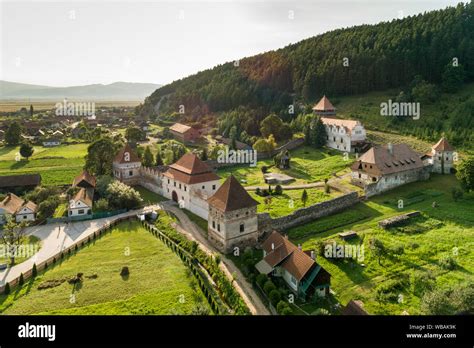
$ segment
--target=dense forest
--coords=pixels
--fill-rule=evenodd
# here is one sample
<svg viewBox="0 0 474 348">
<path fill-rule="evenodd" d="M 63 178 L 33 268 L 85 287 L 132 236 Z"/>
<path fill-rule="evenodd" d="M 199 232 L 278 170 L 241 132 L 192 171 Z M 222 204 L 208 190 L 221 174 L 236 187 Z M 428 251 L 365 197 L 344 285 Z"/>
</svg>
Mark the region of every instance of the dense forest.
<svg viewBox="0 0 474 348">
<path fill-rule="evenodd" d="M 240 131 L 245 130 L 248 134 L 258 135 L 258 123 L 271 113 L 276 113 L 284 122 L 289 122 L 299 114 L 308 110 L 308 105 L 316 101 L 324 94 L 334 98 L 359 94 L 373 91 L 396 90 L 394 97 L 404 100 L 419 101 L 429 103 L 440 93 L 455 93 L 461 84 L 474 81 L 474 2 L 457 6 L 373 25 L 364 25 L 336 30 L 304 40 L 281 49 L 217 66 L 159 88 L 136 109 L 139 114 L 148 116 L 156 114 L 155 105 L 160 101 L 160 114 L 172 114 L 181 110 L 193 121 L 199 121 L 202 116 L 213 114 L 226 115 L 238 109 L 243 116 L 232 115 Z M 474 100 L 467 98 L 464 105 L 455 106 L 461 111 L 454 114 L 453 119 L 437 125 L 448 131 L 474 129 L 471 110 Z M 433 127 L 433 121 L 428 118 L 418 126 Z M 291 109 L 290 105 L 295 105 L 295 112 Z"/>
</svg>

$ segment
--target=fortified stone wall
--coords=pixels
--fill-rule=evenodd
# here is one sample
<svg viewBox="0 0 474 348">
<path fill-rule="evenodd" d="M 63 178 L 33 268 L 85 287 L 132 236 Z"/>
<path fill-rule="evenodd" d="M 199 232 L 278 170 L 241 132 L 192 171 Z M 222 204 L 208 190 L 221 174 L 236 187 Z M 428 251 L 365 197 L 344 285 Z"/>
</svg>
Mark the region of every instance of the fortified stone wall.
<svg viewBox="0 0 474 348">
<path fill-rule="evenodd" d="M 327 201 L 321 202 L 305 208 L 301 208 L 288 215 L 277 218 L 271 218 L 268 213 L 258 214 L 259 234 L 261 236 L 266 233 L 275 230 L 281 231 L 313 221 L 319 218 L 339 212 L 359 202 L 359 198 L 357 192 L 351 192 Z"/>
</svg>

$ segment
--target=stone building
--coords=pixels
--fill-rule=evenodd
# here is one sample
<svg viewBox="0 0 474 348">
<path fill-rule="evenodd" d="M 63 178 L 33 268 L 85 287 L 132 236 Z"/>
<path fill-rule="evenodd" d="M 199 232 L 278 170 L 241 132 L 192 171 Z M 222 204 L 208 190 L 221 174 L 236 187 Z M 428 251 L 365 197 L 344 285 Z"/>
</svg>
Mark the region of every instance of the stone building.
<svg viewBox="0 0 474 348">
<path fill-rule="evenodd" d="M 431 152 L 428 153 L 423 156 L 425 163 L 431 165 L 431 172 L 442 174 L 449 174 L 453 172 L 454 168 L 454 154 L 455 150 L 448 142 L 443 136 L 436 144 L 432 146 Z"/>
<path fill-rule="evenodd" d="M 208 217 L 208 205 L 207 200 L 216 192 L 220 185 L 220 178 L 214 173 L 210 167 L 198 158 L 196 154 L 190 153 L 186 153 L 175 163 L 170 165 L 168 169 L 163 173 L 162 182 L 162 195 L 177 202 L 181 208 L 184 208 L 205 219 Z"/>
<path fill-rule="evenodd" d="M 179 123 L 174 123 L 169 129 L 174 138 L 184 143 L 192 143 L 198 140 L 201 136 L 200 132 L 196 129 L 192 127 Z"/>
<path fill-rule="evenodd" d="M 352 166 L 351 180 L 353 184 L 364 188 L 366 196 L 371 196 L 414 181 L 425 180 L 429 178 L 429 167 L 425 166 L 420 155 L 405 144 L 389 144 L 386 146 L 375 146 L 361 156 Z"/>
<path fill-rule="evenodd" d="M 253 246 L 257 243 L 258 237 L 258 229 L 257 206 L 259 203 L 253 199 L 234 177 L 231 175 L 217 191 L 213 196 L 208 199 L 209 206 L 208 225 L 208 238 L 213 244 L 223 252 L 230 252 L 236 246 L 242 248 L 249 245 Z"/>
<path fill-rule="evenodd" d="M 359 153 L 363 151 L 367 144 L 365 127 L 357 120 L 348 120 L 329 117 L 321 117 L 321 120 L 325 127 L 327 136 L 326 146 L 340 151 L 349 152 L 355 152 Z"/>
<path fill-rule="evenodd" d="M 113 173 L 114 177 L 120 181 L 129 185 L 134 185 L 139 184 L 141 175 L 140 172 L 141 166 L 141 160 L 135 152 L 128 143 L 118 152 L 113 161 Z"/>
</svg>

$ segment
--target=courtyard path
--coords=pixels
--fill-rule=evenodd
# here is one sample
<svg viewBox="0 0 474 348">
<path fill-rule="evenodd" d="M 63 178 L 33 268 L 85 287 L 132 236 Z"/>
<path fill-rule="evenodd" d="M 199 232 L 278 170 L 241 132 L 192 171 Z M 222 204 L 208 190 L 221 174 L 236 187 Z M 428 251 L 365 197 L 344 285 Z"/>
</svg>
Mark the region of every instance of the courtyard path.
<svg viewBox="0 0 474 348">
<path fill-rule="evenodd" d="M 0 287 L 2 287 L 7 283 L 19 277 L 21 273 L 25 273 L 33 268 L 33 264 L 39 264 L 47 260 L 78 241 L 91 235 L 104 226 L 120 218 L 144 213 L 152 210 L 155 206 L 148 206 L 141 209 L 131 211 L 114 216 L 106 218 L 92 220 L 73 222 L 68 224 L 62 223 L 58 223 L 27 227 L 26 230 L 26 235 L 32 235 L 38 237 L 41 241 L 41 247 L 39 251 L 31 257 L 23 262 L 5 270 L 0 271 Z"/>
<path fill-rule="evenodd" d="M 184 234 L 190 239 L 196 241 L 201 249 L 210 255 L 217 253 L 221 254 L 221 262 L 219 265 L 233 285 L 234 287 L 239 293 L 253 315 L 269 315 L 271 314 L 258 296 L 250 283 L 246 279 L 239 269 L 235 266 L 233 262 L 211 245 L 204 233 L 183 211 L 170 201 L 162 202 L 160 204 L 163 210 L 170 212 L 178 218 L 180 225 L 176 225 L 175 228 L 180 232 Z"/>
</svg>

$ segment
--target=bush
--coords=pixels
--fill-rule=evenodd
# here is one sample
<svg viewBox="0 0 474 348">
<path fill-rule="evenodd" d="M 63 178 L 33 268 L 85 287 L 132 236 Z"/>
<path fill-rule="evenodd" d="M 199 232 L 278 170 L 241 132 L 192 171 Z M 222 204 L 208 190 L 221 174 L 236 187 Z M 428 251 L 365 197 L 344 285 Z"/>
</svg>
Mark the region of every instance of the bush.
<svg viewBox="0 0 474 348">
<path fill-rule="evenodd" d="M 274 195 L 282 195 L 283 191 L 283 189 L 281 185 L 276 185 L 274 193 L 276 194 Z"/>
<path fill-rule="evenodd" d="M 118 181 L 114 181 L 108 186 L 107 191 L 107 198 L 110 206 L 116 209 L 131 209 L 135 208 L 139 206 L 143 203 L 143 199 L 141 198 L 140 193 L 131 187 L 125 184 Z"/>
<path fill-rule="evenodd" d="M 267 275 L 263 274 L 259 274 L 258 276 L 257 274 L 256 280 L 257 284 L 263 289 L 264 286 L 267 281 L 269 280 Z"/>
<path fill-rule="evenodd" d="M 277 290 L 272 290 L 269 294 L 269 298 L 271 303 L 272 303 L 275 307 L 281 299 L 281 296 L 279 291 Z"/>
<path fill-rule="evenodd" d="M 262 166 L 261 168 L 261 172 L 264 174 L 266 174 L 268 171 L 268 167 L 266 166 Z"/>
<path fill-rule="evenodd" d="M 456 265 L 456 261 L 450 256 L 443 256 L 438 262 L 440 267 L 444 269 L 451 270 L 455 269 L 457 264 Z"/>
<path fill-rule="evenodd" d="M 453 187 L 451 190 L 451 194 L 454 201 L 456 202 L 460 199 L 462 199 L 463 195 L 463 190 L 459 188 Z"/>
<path fill-rule="evenodd" d="M 33 278 L 37 276 L 37 267 L 35 263 L 34 262 L 32 269 L 32 276 Z"/>
<path fill-rule="evenodd" d="M 261 194 L 261 189 L 258 187 L 257 186 L 255 193 L 260 196 Z"/>
<path fill-rule="evenodd" d="M 10 284 L 7 282 L 4 289 L 4 294 L 6 295 L 10 294 Z"/>
<path fill-rule="evenodd" d="M 270 280 L 268 280 L 264 285 L 263 289 L 264 291 L 267 295 L 274 290 L 276 290 L 276 288 L 272 281 Z"/>
<path fill-rule="evenodd" d="M 21 287 L 24 283 L 24 278 L 23 273 L 21 273 L 19 279 L 19 286 Z"/>
<path fill-rule="evenodd" d="M 55 195 L 56 196 L 52 196 L 45 200 L 41 202 L 38 206 L 38 216 L 40 220 L 47 218 L 53 215 L 60 202 L 59 196 Z"/>
<path fill-rule="evenodd" d="M 436 283 L 435 279 L 431 273 L 427 272 L 419 271 L 415 271 L 412 275 L 411 284 L 413 293 L 417 296 L 422 296 L 425 292 L 430 291 L 434 289 Z"/>
<path fill-rule="evenodd" d="M 104 198 L 100 198 L 102 199 L 97 200 L 94 207 L 96 211 L 101 211 L 101 212 L 110 210 L 109 209 L 109 206 L 108 201 Z"/>
<path fill-rule="evenodd" d="M 286 301 L 280 300 L 282 301 L 279 301 L 276 307 L 277 312 L 281 315 L 289 315 L 293 313 L 292 309 Z"/>
<path fill-rule="evenodd" d="M 128 276 L 130 272 L 129 273 L 129 268 L 127 266 L 123 266 L 121 271 L 120 274 L 123 278 L 123 276 Z"/>
</svg>

